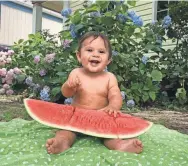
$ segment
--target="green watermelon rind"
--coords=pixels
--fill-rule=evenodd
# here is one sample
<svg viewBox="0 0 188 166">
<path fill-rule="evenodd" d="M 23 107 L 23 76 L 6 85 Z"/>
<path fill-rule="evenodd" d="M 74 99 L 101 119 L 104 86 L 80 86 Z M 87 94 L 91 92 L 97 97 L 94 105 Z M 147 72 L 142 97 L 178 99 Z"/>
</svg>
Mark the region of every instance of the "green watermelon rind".
<svg viewBox="0 0 188 166">
<path fill-rule="evenodd" d="M 94 131 L 82 130 L 78 128 L 66 125 L 62 126 L 63 125 L 59 125 L 42 120 L 33 114 L 28 105 L 28 102 L 26 101 L 32 100 L 34 99 L 25 98 L 27 99 L 24 99 L 24 104 L 26 109 L 28 113 L 32 118 L 38 122 L 47 126 L 59 129 L 67 130 L 71 131 L 78 132 L 88 135 L 97 137 L 106 138 L 122 139 L 133 138 L 138 136 L 146 132 L 152 127 L 153 123 L 149 121 L 145 121 L 148 123 L 148 126 L 140 131 L 141 132 L 137 132 L 133 134 L 124 134 L 126 135 L 120 134 L 107 134 L 95 132 Z"/>
</svg>

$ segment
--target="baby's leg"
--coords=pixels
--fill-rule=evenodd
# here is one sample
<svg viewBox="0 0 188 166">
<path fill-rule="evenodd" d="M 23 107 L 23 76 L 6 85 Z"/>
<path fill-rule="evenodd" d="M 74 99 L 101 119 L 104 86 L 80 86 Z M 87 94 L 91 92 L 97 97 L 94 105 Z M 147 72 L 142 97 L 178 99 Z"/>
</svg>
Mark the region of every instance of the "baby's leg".
<svg viewBox="0 0 188 166">
<path fill-rule="evenodd" d="M 61 131 L 57 131 L 55 137 L 47 140 L 46 145 L 47 152 L 50 154 L 57 154 L 62 152 L 70 148 L 74 142 L 76 138 L 76 134 L 73 132 L 65 130 L 59 130 Z"/>
<path fill-rule="evenodd" d="M 137 153 L 141 153 L 143 148 L 143 146 L 141 141 L 137 139 L 129 139 L 125 140 L 117 139 L 106 139 L 104 140 L 104 144 L 108 149 L 112 150 L 116 150 L 126 152 Z"/>
</svg>

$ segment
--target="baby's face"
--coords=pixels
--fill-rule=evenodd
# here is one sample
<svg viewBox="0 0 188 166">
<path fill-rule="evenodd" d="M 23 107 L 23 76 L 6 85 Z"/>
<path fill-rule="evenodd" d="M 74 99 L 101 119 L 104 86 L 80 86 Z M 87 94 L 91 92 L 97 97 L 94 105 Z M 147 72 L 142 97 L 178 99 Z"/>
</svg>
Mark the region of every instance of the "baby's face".
<svg viewBox="0 0 188 166">
<path fill-rule="evenodd" d="M 110 63 L 109 56 L 109 52 L 107 48 L 105 46 L 104 40 L 100 37 L 94 39 L 94 37 L 88 37 L 82 44 L 82 46 L 80 52 L 77 53 L 77 57 L 79 62 L 81 63 L 85 70 L 86 70 L 93 73 L 94 71 L 94 73 L 103 71 L 108 64 Z"/>
</svg>

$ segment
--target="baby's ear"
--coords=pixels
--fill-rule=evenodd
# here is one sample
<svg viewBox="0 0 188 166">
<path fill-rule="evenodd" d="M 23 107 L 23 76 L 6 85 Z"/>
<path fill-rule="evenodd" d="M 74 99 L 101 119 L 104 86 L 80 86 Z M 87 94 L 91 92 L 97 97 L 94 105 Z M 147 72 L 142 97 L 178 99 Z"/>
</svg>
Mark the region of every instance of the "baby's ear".
<svg viewBox="0 0 188 166">
<path fill-rule="evenodd" d="M 79 51 L 76 51 L 76 56 L 79 63 L 81 63 L 81 55 Z"/>
<path fill-rule="evenodd" d="M 112 62 L 112 58 L 111 57 L 108 61 L 108 64 L 107 65 L 111 63 Z"/>
</svg>

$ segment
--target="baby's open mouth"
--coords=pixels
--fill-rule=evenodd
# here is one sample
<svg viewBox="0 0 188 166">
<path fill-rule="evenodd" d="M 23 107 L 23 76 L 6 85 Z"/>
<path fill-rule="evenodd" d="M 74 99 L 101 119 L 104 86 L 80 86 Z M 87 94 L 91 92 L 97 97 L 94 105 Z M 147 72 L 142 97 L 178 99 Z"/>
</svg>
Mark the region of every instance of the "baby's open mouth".
<svg viewBox="0 0 188 166">
<path fill-rule="evenodd" d="M 98 63 L 99 65 L 100 61 L 96 60 L 90 60 L 91 65 L 95 67 L 95 65 L 96 67 Z"/>
<path fill-rule="evenodd" d="M 92 60 L 89 62 L 94 63 L 100 63 L 100 61 L 96 60 Z"/>
</svg>

